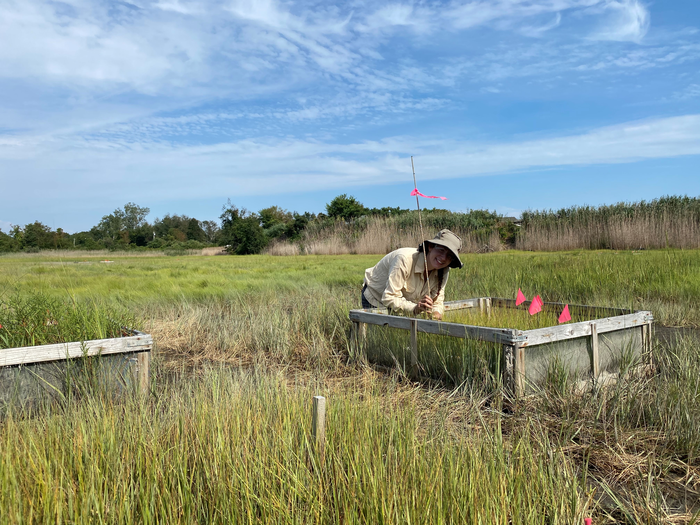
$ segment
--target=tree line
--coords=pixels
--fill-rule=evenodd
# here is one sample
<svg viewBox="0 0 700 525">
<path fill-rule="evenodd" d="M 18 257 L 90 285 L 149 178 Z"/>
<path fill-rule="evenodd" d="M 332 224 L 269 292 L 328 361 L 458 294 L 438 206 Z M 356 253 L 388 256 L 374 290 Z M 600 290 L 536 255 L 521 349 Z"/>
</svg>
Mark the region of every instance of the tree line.
<svg viewBox="0 0 700 525">
<path fill-rule="evenodd" d="M 346 194 L 335 196 L 325 207 L 326 213 L 290 212 L 277 206 L 273 206 L 254 212 L 238 207 L 229 200 L 223 207 L 218 221 L 201 220 L 185 215 L 166 215 L 150 222 L 146 219 L 151 209 L 130 202 L 102 217 L 98 224 L 88 230 L 70 234 L 59 228 L 55 230 L 38 221 L 23 226 L 13 225 L 7 233 L 0 231 L 0 252 L 36 252 L 41 250 L 62 249 L 97 250 L 198 249 L 213 246 L 224 246 L 230 254 L 249 254 L 260 253 L 272 240 L 287 241 L 298 241 L 308 229 L 321 230 L 340 221 L 351 223 L 363 217 L 405 217 L 407 222 L 413 222 L 414 211 L 397 207 L 367 208 L 355 198 Z M 448 215 L 454 219 L 463 215 L 491 227 L 501 218 L 494 212 L 474 211 L 463 214 L 435 209 L 424 212 L 442 217 L 442 222 L 449 223 Z"/>
</svg>

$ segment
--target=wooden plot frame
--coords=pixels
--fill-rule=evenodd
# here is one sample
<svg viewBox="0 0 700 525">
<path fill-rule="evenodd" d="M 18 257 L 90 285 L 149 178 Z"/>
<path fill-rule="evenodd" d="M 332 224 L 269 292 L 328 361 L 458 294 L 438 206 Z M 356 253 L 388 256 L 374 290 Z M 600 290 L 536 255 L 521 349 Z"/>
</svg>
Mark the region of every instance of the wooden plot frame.
<svg viewBox="0 0 700 525">
<path fill-rule="evenodd" d="M 140 391 L 145 393 L 149 391 L 150 354 L 153 347 L 152 335 L 134 330 L 128 330 L 133 335 L 126 337 L 54 344 L 4 349 L 0 349 L 0 368 L 20 365 L 24 366 L 52 362 L 58 362 L 86 357 L 119 354 L 134 354 L 137 359 L 137 371 L 138 383 Z"/>
<path fill-rule="evenodd" d="M 525 393 L 528 376 L 527 362 L 533 361 L 538 351 L 566 341 L 584 343 L 583 348 L 590 349 L 589 370 L 592 379 L 597 380 L 601 373 L 601 362 L 599 338 L 602 334 L 638 334 L 639 338 L 633 341 L 635 354 L 640 354 L 648 363 L 651 359 L 651 340 L 653 317 L 650 311 L 633 311 L 624 309 L 578 305 L 569 305 L 570 313 L 585 315 L 593 320 L 530 330 L 486 327 L 391 315 L 387 309 L 358 309 L 350 311 L 349 316 L 353 323 L 352 342 L 354 350 L 360 352 L 364 349 L 367 324 L 389 327 L 411 331 L 411 347 L 410 364 L 412 372 L 417 372 L 418 364 L 417 332 L 474 339 L 502 345 L 505 368 L 503 380 L 507 387 L 518 397 Z M 493 308 L 516 308 L 515 300 L 493 297 L 482 297 L 446 302 L 445 311 L 473 308 L 478 308 L 488 313 Z M 564 303 L 546 302 L 542 309 L 561 312 Z M 527 307 L 531 301 L 527 301 L 522 304 Z M 580 345 L 576 352 L 581 352 Z"/>
</svg>

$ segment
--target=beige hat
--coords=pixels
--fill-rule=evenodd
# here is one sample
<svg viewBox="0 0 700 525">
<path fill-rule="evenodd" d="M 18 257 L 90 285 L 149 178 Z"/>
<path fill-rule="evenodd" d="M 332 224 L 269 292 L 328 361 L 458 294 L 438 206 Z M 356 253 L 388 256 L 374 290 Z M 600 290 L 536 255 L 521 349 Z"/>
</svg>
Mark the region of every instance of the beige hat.
<svg viewBox="0 0 700 525">
<path fill-rule="evenodd" d="M 453 268 L 462 268 L 463 264 L 459 257 L 458 253 L 461 250 L 462 244 L 461 238 L 448 229 L 444 229 L 439 231 L 435 237 L 430 240 L 426 240 L 427 243 L 444 246 L 452 252 L 453 257 L 449 267 Z"/>
</svg>

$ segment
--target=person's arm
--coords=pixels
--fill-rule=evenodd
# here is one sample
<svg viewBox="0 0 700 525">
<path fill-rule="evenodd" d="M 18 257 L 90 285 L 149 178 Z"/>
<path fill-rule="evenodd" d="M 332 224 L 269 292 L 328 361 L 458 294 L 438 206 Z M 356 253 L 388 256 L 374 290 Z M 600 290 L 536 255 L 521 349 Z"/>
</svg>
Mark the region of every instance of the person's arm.
<svg viewBox="0 0 700 525">
<path fill-rule="evenodd" d="M 415 303 L 404 298 L 402 291 L 410 275 L 411 269 L 411 259 L 402 257 L 397 257 L 390 268 L 386 286 L 381 299 L 382 304 L 388 308 L 402 310 L 406 312 L 413 313 L 416 307 Z"/>
</svg>

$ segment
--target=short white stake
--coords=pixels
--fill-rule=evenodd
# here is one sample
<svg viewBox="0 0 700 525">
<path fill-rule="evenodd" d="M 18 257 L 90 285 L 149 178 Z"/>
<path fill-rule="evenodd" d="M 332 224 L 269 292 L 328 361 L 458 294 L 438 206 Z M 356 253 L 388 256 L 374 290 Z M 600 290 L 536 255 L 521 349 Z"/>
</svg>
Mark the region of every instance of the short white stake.
<svg viewBox="0 0 700 525">
<path fill-rule="evenodd" d="M 313 402 L 312 425 L 312 434 L 314 446 L 317 452 L 319 464 L 324 463 L 325 451 L 325 423 L 326 401 L 325 397 L 319 396 L 313 396 Z"/>
</svg>

